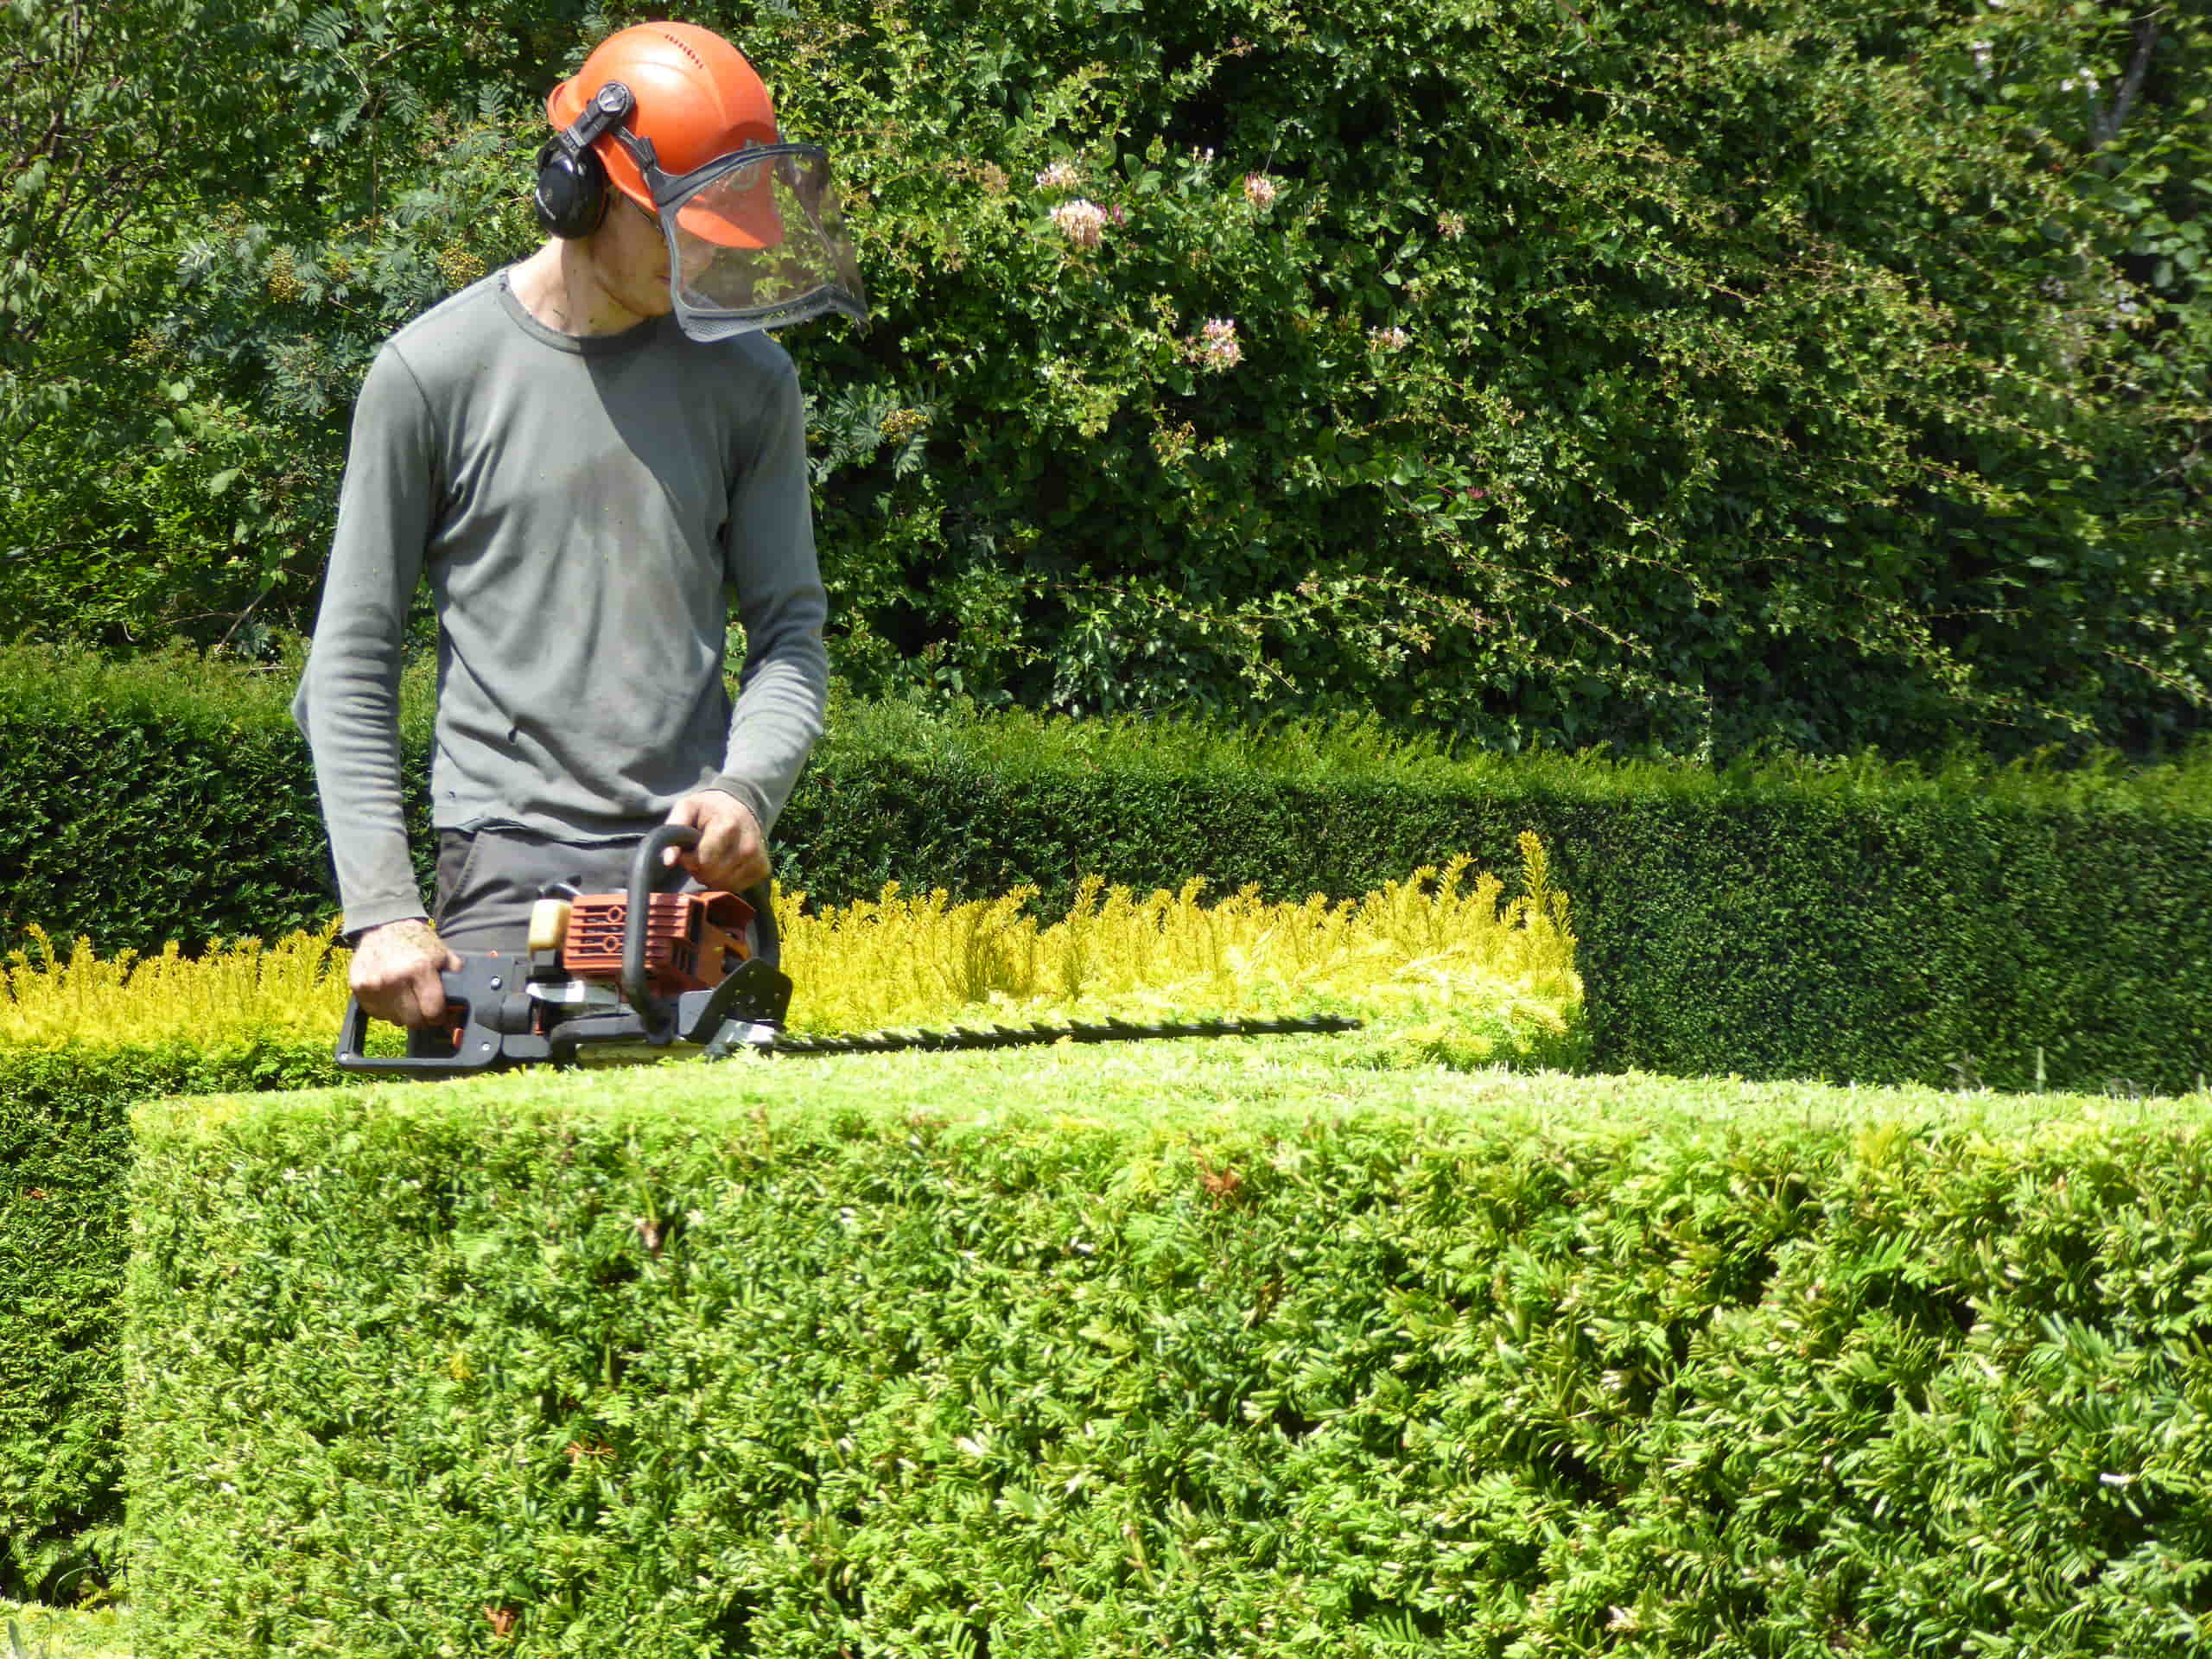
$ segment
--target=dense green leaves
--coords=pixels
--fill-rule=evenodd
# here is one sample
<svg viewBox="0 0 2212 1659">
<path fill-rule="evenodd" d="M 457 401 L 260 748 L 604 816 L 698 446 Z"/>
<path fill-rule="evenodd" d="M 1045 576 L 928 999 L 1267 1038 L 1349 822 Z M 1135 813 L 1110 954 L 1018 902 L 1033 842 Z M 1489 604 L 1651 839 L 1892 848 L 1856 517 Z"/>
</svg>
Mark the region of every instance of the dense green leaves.
<svg viewBox="0 0 2212 1659">
<path fill-rule="evenodd" d="M 522 61 L 534 65 L 580 6 L 461 7 L 442 0 L 374 0 L 346 7 L 195 0 L 92 5 L 76 0 L 12 0 L 0 13 L 0 135 L 25 164 L 5 234 L 12 261 L 0 274 L 0 614 L 22 629 L 143 646 L 176 636 L 265 656 L 270 624 L 298 626 L 310 611 L 343 453 L 344 416 L 376 340 L 481 269 L 487 252 L 521 249 L 512 108 Z"/>
<path fill-rule="evenodd" d="M 704 1656 L 927 1650 L 1019 1656 L 1592 1653 L 1816 1659 L 1835 1653 L 2147 1656 L 2185 1648 L 2208 1614 L 2203 1284 L 2212 1235 L 2202 1099 L 2144 1112 L 2077 1099 L 1970 1101 L 1628 1081 L 1395 1079 L 1348 1092 L 1343 1073 L 1230 1056 L 1051 1057 L 840 1066 L 791 1086 L 780 1067 L 171 1109 L 144 1118 L 132 1292 L 135 1635 L 145 1654 L 648 1651 Z"/>
<path fill-rule="evenodd" d="M 129 1237 L 124 1189 L 132 1154 L 127 1109 L 132 1100 L 164 1095 L 309 1087 L 343 1082 L 325 1047 L 235 1041 L 223 1045 L 35 1050 L 20 1047 L 0 1053 L 0 1596 L 73 1599 L 90 1596 L 120 1567 L 121 1290 Z"/>
<path fill-rule="evenodd" d="M 1173 724 L 937 719 L 903 705 L 848 704 L 776 829 L 779 880 L 823 904 L 874 897 L 886 881 L 977 899 L 1033 886 L 1041 912 L 1057 912 L 1085 874 L 1145 891 L 1204 875 L 1220 891 L 1255 882 L 1272 899 L 1357 895 L 1465 850 L 1484 868 L 1511 868 L 1522 830 L 1541 835 L 1573 908 L 1596 1061 L 1604 1067 L 2024 1087 L 2052 1084 L 2175 1090 L 2212 1069 L 2212 804 L 2204 761 L 2133 773 L 2110 766 L 2056 776 L 1963 764 L 1948 773 L 1867 762 L 1709 768 L 1544 756 L 1453 760 L 1413 744 L 1393 753 L 1371 728 L 1288 728 L 1271 739 L 1230 738 Z M 0 659 L 0 731 L 12 768 L 0 785 L 0 951 L 35 921 L 61 939 L 84 931 L 104 954 L 250 932 L 265 938 L 327 918 L 327 857 L 305 749 L 283 718 L 282 677 L 195 688 L 184 673 L 112 672 L 37 652 Z M 410 774 L 420 791 L 428 732 L 410 715 Z M 420 792 L 410 794 L 418 858 L 432 851 Z"/>
<path fill-rule="evenodd" d="M 711 3 L 677 11 L 736 34 L 767 73 L 787 129 L 836 151 L 880 324 L 865 340 L 829 327 L 792 335 L 813 397 L 820 510 L 844 672 L 855 682 L 1071 709 L 1373 708 L 1387 722 L 1504 747 L 1599 742 L 1723 754 L 1753 742 L 1914 752 L 1971 732 L 2000 750 L 2094 737 L 2145 749 L 2202 728 L 2209 698 L 2202 454 L 2212 315 L 2201 276 L 2206 204 L 2202 19 L 2070 0 L 1438 6 L 1202 0 L 1175 6 L 816 0 L 736 18 Z M 0 546 L 0 611 L 36 630 L 137 642 L 177 631 L 257 656 L 309 616 L 352 388 L 378 338 L 431 300 L 531 245 L 523 194 L 543 91 L 616 16 L 412 0 L 340 8 L 102 8 L 14 0 L 10 44 L 25 66 L 120 32 L 111 90 L 54 105 L 146 176 L 87 218 L 26 220 L 35 250 L 14 292 L 41 329 L 0 344 L 14 417 Z M 126 98 L 193 124 L 155 162 L 101 100 Z M 28 131 L 65 79 L 16 76 L 7 106 Z"/>
</svg>

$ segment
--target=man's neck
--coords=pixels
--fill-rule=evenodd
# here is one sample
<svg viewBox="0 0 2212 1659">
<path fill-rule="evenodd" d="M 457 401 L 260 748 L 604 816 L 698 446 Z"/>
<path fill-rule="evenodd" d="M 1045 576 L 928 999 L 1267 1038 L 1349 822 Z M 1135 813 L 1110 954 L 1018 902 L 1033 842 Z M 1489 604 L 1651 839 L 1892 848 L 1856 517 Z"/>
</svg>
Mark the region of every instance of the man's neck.
<svg viewBox="0 0 2212 1659">
<path fill-rule="evenodd" d="M 535 320 L 556 332 L 580 337 L 620 334 L 647 320 L 617 301 L 604 285 L 583 242 L 551 237 L 538 251 L 511 269 L 508 282 L 518 302 Z"/>
</svg>

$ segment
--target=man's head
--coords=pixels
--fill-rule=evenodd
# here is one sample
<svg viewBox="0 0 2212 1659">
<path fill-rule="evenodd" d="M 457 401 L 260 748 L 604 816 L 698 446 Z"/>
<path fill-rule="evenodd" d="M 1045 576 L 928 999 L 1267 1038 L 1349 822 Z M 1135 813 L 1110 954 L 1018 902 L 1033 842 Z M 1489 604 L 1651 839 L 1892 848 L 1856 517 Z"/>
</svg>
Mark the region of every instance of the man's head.
<svg viewBox="0 0 2212 1659">
<path fill-rule="evenodd" d="M 659 207 L 645 169 L 649 163 L 667 177 L 680 178 L 741 149 L 775 145 L 779 138 L 772 102 L 756 73 L 737 48 L 709 30 L 683 23 L 652 22 L 625 29 L 600 43 L 574 77 L 556 86 L 547 100 L 547 117 L 557 132 L 582 137 L 581 155 L 556 137 L 541 152 L 540 217 L 549 232 L 575 238 L 596 229 L 617 193 L 656 218 Z M 762 224 L 704 226 L 705 232 L 759 245 L 776 238 L 777 226 Z M 601 96 L 609 86 L 624 89 L 627 108 L 599 110 Z"/>
<path fill-rule="evenodd" d="M 575 76 L 555 87 L 546 105 L 556 136 L 541 149 L 536 200 L 541 225 L 558 237 L 584 242 L 609 291 L 639 316 L 677 312 L 686 333 L 702 340 L 791 322 L 834 308 L 866 322 L 865 300 L 830 180 L 827 156 L 818 147 L 782 143 L 766 88 L 738 48 L 711 32 L 689 24 L 653 22 L 623 29 L 601 43 Z M 662 244 L 657 259 L 647 249 L 648 231 Z"/>
</svg>

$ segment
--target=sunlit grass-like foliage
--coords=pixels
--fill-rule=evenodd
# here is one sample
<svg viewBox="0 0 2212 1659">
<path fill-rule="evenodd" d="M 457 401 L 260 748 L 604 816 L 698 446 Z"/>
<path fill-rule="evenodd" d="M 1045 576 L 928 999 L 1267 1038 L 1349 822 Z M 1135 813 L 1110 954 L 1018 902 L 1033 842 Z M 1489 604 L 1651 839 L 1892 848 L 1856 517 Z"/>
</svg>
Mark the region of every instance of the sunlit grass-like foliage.
<svg viewBox="0 0 2212 1659">
<path fill-rule="evenodd" d="M 194 1038 L 214 1041 L 250 1035 L 334 1035 L 346 1003 L 349 952 L 335 944 L 335 924 L 315 933 L 296 932 L 267 947 L 257 938 L 213 942 L 201 955 L 188 957 L 174 940 L 158 955 L 141 957 L 130 950 L 102 958 L 87 938 L 77 938 L 66 953 L 39 927 L 28 928 L 29 948 L 10 953 L 3 971 L 5 996 L 0 996 L 0 1042 L 49 1045 L 153 1044 Z"/>
<path fill-rule="evenodd" d="M 805 914 L 803 893 L 779 895 L 785 966 L 796 982 L 792 1028 L 811 1032 L 1038 1020 L 1354 1014 L 1370 1024 L 1348 1051 L 1368 1058 L 1479 1063 L 1517 1058 L 1557 1064 L 1574 1058 L 1581 996 L 1566 896 L 1550 886 L 1545 849 L 1533 834 L 1521 836 L 1522 893 L 1509 899 L 1499 876 L 1473 873 L 1468 856 L 1419 870 L 1357 900 L 1269 903 L 1249 887 L 1209 904 L 1198 880 L 1144 896 L 1088 878 L 1065 918 L 1048 923 L 1028 912 L 1026 887 L 989 900 L 956 904 L 943 891 L 908 897 L 890 886 L 879 899 Z M 280 939 L 220 942 L 189 958 L 173 943 L 158 956 L 102 957 L 81 938 L 65 952 L 41 931 L 30 929 L 30 947 L 9 957 L 0 1009 L 0 1042 L 101 1045 L 333 1034 L 345 1008 L 349 956 L 329 929 Z"/>
<path fill-rule="evenodd" d="M 1376 1029 L 1353 1047 L 1370 1056 L 1475 1063 L 1517 1056 L 1560 1062 L 1573 1057 L 1582 996 L 1566 895 L 1549 886 L 1547 853 L 1535 835 L 1521 836 L 1522 893 L 1509 899 L 1497 874 L 1473 874 L 1468 856 L 1421 869 L 1357 900 L 1268 903 L 1249 887 L 1209 905 L 1198 881 L 1143 897 L 1087 879 L 1065 917 L 1047 925 L 1027 912 L 1027 888 L 985 903 L 955 905 L 942 892 L 908 897 L 889 886 L 880 898 L 802 918 L 794 898 L 784 899 L 785 963 L 797 984 L 792 1024 L 801 1029 L 924 1026 L 953 1015 L 1014 1021 L 1066 1017 L 1278 1016 L 1323 1011 L 1357 1014 Z"/>
</svg>

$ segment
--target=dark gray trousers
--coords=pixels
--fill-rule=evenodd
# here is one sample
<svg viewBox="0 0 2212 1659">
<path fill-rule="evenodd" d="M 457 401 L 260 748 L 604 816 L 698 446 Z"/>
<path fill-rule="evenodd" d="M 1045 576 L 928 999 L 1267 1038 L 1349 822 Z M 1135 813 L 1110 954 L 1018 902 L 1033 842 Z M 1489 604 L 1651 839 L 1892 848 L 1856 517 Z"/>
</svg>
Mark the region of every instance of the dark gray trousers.
<svg viewBox="0 0 2212 1659">
<path fill-rule="evenodd" d="M 612 843 L 582 844 L 563 842 L 519 829 L 497 828 L 469 832 L 442 829 L 439 833 L 435 920 L 442 940 L 460 952 L 518 954 L 526 950 L 530 910 L 546 883 L 569 880 L 584 893 L 625 893 L 637 849 L 643 837 Z M 680 869 L 662 879 L 661 891 L 698 891 L 702 885 Z"/>
</svg>

